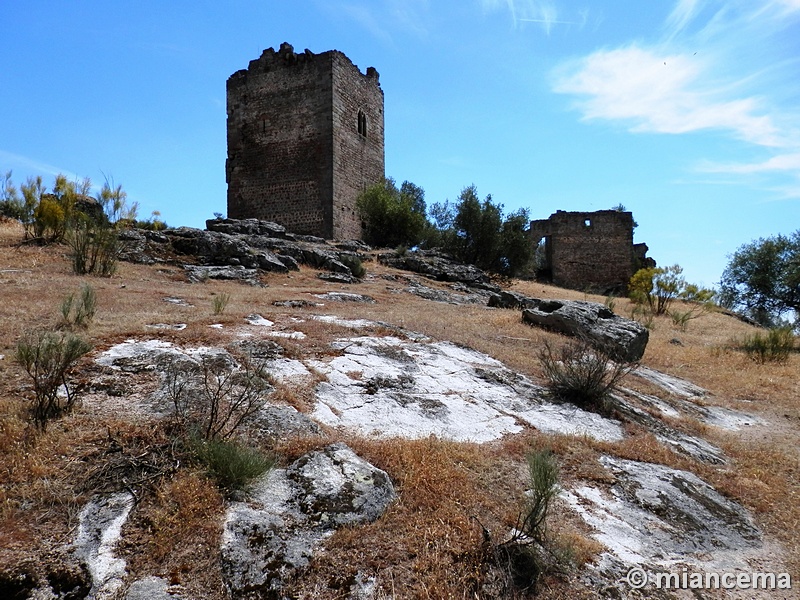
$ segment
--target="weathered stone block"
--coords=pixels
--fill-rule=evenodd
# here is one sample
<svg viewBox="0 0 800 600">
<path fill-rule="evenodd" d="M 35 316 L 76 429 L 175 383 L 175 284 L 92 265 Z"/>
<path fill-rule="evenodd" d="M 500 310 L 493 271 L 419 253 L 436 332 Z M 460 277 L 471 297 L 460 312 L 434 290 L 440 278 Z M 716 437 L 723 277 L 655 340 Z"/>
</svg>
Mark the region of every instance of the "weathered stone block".
<svg viewBox="0 0 800 600">
<path fill-rule="evenodd" d="M 585 340 L 593 346 L 604 351 L 616 359 L 630 361 L 638 361 L 643 355 L 649 339 L 649 331 L 638 322 L 616 315 L 602 304 L 584 301 L 550 300 L 538 300 L 536 306 L 523 310 L 522 317 L 524 322 Z"/>
</svg>

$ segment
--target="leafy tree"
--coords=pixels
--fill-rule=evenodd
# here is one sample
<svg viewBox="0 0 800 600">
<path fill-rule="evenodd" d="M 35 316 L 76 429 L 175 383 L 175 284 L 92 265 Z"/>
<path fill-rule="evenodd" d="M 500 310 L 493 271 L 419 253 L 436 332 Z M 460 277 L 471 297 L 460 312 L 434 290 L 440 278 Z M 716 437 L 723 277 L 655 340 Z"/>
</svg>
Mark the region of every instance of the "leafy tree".
<svg viewBox="0 0 800 600">
<path fill-rule="evenodd" d="M 476 187 L 473 185 L 462 190 L 459 197 L 453 224 L 456 235 L 454 243 L 457 256 L 464 262 L 487 268 L 495 265 L 500 246 L 500 232 L 502 228 L 502 206 L 493 204 L 491 194 L 481 202 L 478 196 Z"/>
<path fill-rule="evenodd" d="M 418 245 L 422 238 L 426 225 L 424 193 L 423 189 L 407 181 L 398 189 L 392 178 L 387 178 L 381 183 L 371 186 L 360 195 L 357 201 L 357 206 L 364 225 L 364 238 L 367 243 L 377 246 L 389 247 Z"/>
<path fill-rule="evenodd" d="M 521 209 L 504 217 L 502 205 L 493 203 L 491 195 L 480 201 L 475 185 L 463 189 L 455 206 L 451 209 L 448 203 L 435 205 L 431 212 L 438 226 L 446 225 L 450 227 L 442 232 L 442 240 L 444 248 L 460 260 L 503 275 L 513 276 L 529 263 L 533 254 L 533 249 L 527 234 L 529 217 L 527 209 Z"/>
<path fill-rule="evenodd" d="M 727 308 L 743 310 L 746 314 L 764 326 L 774 326 L 780 323 L 782 315 L 789 311 L 794 311 L 796 322 L 795 327 L 800 327 L 800 229 L 790 236 L 779 235 L 767 238 L 762 238 L 742 246 L 730 257 L 730 261 L 722 275 L 720 285 L 720 303 Z"/>
</svg>

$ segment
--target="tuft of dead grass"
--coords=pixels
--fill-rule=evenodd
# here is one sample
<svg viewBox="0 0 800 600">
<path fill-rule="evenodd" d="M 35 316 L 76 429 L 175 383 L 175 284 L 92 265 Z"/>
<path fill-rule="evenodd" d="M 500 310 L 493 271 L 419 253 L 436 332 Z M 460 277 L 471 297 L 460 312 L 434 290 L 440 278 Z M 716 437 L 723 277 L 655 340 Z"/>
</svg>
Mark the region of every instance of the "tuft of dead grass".
<svg viewBox="0 0 800 600">
<path fill-rule="evenodd" d="M 123 537 L 118 549 L 128 562 L 130 572 L 136 576 L 156 575 L 167 578 L 171 583 L 182 585 L 190 597 L 221 599 L 227 597 L 223 587 L 218 557 L 220 536 L 222 532 L 223 499 L 215 485 L 199 473 L 186 470 L 176 473 L 174 477 L 161 483 L 155 494 L 148 496 L 133 514 L 123 531 Z"/>
</svg>

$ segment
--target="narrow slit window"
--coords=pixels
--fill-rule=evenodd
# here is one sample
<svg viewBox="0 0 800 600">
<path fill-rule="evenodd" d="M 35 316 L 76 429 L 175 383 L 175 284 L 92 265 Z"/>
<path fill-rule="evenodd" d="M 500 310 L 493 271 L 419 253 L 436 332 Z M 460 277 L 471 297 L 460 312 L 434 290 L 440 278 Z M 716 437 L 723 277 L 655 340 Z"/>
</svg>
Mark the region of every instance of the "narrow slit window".
<svg viewBox="0 0 800 600">
<path fill-rule="evenodd" d="M 359 135 L 364 136 L 362 137 L 367 137 L 367 119 L 365 114 L 363 111 L 359 111 L 358 116 L 358 122 L 357 126 Z"/>
</svg>

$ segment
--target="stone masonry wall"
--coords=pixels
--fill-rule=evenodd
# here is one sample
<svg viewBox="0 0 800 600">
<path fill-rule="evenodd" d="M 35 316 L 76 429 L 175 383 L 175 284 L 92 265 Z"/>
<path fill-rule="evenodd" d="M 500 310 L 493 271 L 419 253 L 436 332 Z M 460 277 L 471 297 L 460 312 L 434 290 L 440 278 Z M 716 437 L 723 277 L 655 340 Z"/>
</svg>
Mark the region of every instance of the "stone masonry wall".
<svg viewBox="0 0 800 600">
<path fill-rule="evenodd" d="M 298 54 L 285 42 L 277 52 L 271 48 L 264 51 L 259 59 L 250 62 L 248 69 L 234 73 L 227 82 L 228 122 L 228 159 L 226 163 L 226 180 L 228 184 L 228 216 L 232 218 L 256 218 L 278 222 L 291 231 L 324 237 L 361 238 L 361 229 L 355 208 L 356 196 L 367 185 L 380 181 L 384 174 L 383 133 L 383 93 L 379 88 L 377 71 L 370 68 L 366 76 L 343 54 L 337 51 L 314 54 L 307 50 Z M 369 126 L 366 139 L 358 131 L 358 111 L 365 113 Z"/>
<path fill-rule="evenodd" d="M 333 56 L 333 228 L 336 238 L 361 238 L 361 220 L 357 213 L 355 201 L 359 194 L 369 186 L 382 180 L 385 172 L 384 159 L 384 136 L 383 93 L 378 84 L 378 73 L 373 69 L 368 69 L 366 77 L 342 54 L 338 53 Z M 365 120 L 366 135 L 359 131 L 358 121 L 360 113 Z"/>
<path fill-rule="evenodd" d="M 572 212 L 558 211 L 545 220 L 531 221 L 530 233 L 533 243 L 546 239 L 546 256 L 552 281 L 555 285 L 575 289 L 598 291 L 604 293 L 623 291 L 634 272 L 633 222 L 632 213 L 613 210 L 591 212 Z"/>
</svg>

